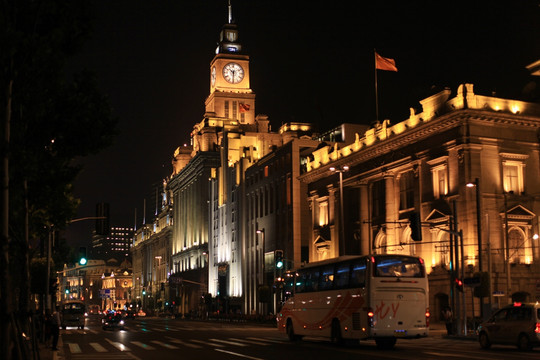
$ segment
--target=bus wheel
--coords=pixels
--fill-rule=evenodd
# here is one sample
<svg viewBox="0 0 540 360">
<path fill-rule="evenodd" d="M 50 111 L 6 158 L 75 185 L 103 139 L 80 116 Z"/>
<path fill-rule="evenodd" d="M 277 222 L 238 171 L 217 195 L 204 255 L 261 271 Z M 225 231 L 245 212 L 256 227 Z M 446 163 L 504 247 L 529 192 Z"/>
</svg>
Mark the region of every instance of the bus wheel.
<svg viewBox="0 0 540 360">
<path fill-rule="evenodd" d="M 396 338 L 379 338 L 375 340 L 376 342 L 377 347 L 380 349 L 392 349 L 394 346 L 396 342 Z"/>
<path fill-rule="evenodd" d="M 334 344 L 343 344 L 343 339 L 341 335 L 341 333 L 340 324 L 338 319 L 334 319 L 332 322 L 331 333 L 331 342 Z"/>
<path fill-rule="evenodd" d="M 292 321 L 293 320 L 289 319 L 288 318 L 286 328 L 286 332 L 290 341 L 296 341 L 301 339 L 301 336 L 296 335 L 294 332 Z"/>
</svg>

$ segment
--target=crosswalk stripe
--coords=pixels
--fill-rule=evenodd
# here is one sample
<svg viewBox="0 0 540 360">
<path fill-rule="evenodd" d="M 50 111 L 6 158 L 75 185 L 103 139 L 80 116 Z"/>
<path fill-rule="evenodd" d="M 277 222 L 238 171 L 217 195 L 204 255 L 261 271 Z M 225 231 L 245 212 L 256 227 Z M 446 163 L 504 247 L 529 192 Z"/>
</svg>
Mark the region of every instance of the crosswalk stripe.
<svg viewBox="0 0 540 360">
<path fill-rule="evenodd" d="M 117 342 L 115 342 L 109 339 L 104 339 L 112 345 L 114 346 L 121 351 L 131 351 L 130 349 L 121 343 Z"/>
<path fill-rule="evenodd" d="M 74 343 L 68 343 L 69 348 L 71 353 L 82 353 L 82 351 L 79 345 Z"/>
<path fill-rule="evenodd" d="M 158 340 L 153 340 L 152 343 L 157 344 L 166 348 L 171 349 L 178 349 L 178 347 L 173 345 L 168 344 Z"/>
<path fill-rule="evenodd" d="M 152 346 L 138 341 L 131 341 L 131 343 L 142 348 L 146 350 L 154 350 L 156 349 Z"/>
<path fill-rule="evenodd" d="M 217 347 L 223 347 L 225 346 L 217 343 L 216 343 L 205 341 L 192 339 L 191 341 L 194 342 L 210 346 Z"/>
<path fill-rule="evenodd" d="M 246 339 L 251 340 L 267 342 L 274 343 L 283 343 L 283 341 L 275 340 L 264 338 L 247 337 Z"/>
<path fill-rule="evenodd" d="M 244 347 L 248 345 L 245 344 L 232 341 L 230 341 L 219 339 L 208 339 L 211 341 L 227 344 L 232 345 Z"/>
<path fill-rule="evenodd" d="M 267 346 L 270 344 L 268 343 L 258 341 L 248 340 L 244 339 L 230 338 L 230 340 L 243 342 L 245 343 L 257 345 Z"/>
<path fill-rule="evenodd" d="M 90 343 L 91 346 L 98 352 L 107 352 L 108 350 L 104 348 L 101 344 L 97 343 Z"/>
<path fill-rule="evenodd" d="M 189 347 L 193 348 L 197 348 L 198 349 L 202 348 L 202 346 L 194 344 L 189 343 L 181 340 L 180 339 L 176 339 L 168 337 L 167 337 L 169 341 L 174 343 Z"/>
</svg>

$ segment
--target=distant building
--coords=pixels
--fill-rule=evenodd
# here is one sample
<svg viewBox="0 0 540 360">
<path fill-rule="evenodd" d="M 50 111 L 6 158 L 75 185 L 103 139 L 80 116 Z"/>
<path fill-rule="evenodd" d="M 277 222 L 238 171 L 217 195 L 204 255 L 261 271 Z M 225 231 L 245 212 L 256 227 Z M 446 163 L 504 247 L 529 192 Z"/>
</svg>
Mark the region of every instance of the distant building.
<svg viewBox="0 0 540 360">
<path fill-rule="evenodd" d="M 107 235 L 102 235 L 94 231 L 92 238 L 92 245 L 91 254 L 93 259 L 100 259 L 104 260 L 115 259 L 120 263 L 125 260 L 131 260 L 131 249 L 134 233 L 134 229 L 130 227 L 110 227 Z"/>
<path fill-rule="evenodd" d="M 115 261 L 93 260 L 89 260 L 87 264 L 83 266 L 79 264 L 71 265 L 64 264 L 63 270 L 58 273 L 58 278 L 59 284 L 56 296 L 57 302 L 69 300 L 80 300 L 84 301 L 87 307 L 91 305 L 97 305 L 100 310 L 115 309 L 128 309 L 133 303 L 131 295 L 132 283 L 133 276 L 131 263 L 126 260 L 119 264 Z"/>
</svg>

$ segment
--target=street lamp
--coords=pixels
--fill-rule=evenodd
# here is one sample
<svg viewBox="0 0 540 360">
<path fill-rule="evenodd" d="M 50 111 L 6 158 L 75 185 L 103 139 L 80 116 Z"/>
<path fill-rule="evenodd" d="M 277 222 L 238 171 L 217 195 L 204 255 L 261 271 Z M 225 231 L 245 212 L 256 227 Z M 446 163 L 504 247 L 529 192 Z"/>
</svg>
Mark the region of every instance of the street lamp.
<svg viewBox="0 0 540 360">
<path fill-rule="evenodd" d="M 349 166 L 344 165 L 339 168 L 333 167 L 333 166 L 329 168 L 330 171 L 339 173 L 340 198 L 340 224 L 341 232 L 340 230 L 341 235 L 340 244 L 341 255 L 345 255 L 345 241 L 344 220 L 343 197 L 343 173 L 349 171 Z"/>
<path fill-rule="evenodd" d="M 476 204 L 477 226 L 477 230 L 478 252 L 478 260 L 479 272 L 482 272 L 482 243 L 481 220 L 481 212 L 480 195 L 479 178 L 475 178 L 474 182 L 470 182 L 465 185 L 470 188 L 475 188 L 476 198 Z"/>
</svg>

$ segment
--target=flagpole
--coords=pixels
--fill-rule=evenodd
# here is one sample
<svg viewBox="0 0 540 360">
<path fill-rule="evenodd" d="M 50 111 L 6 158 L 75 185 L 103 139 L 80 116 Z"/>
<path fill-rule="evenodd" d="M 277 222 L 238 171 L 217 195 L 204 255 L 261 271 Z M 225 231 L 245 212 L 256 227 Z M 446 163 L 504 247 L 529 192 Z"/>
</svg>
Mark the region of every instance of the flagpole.
<svg viewBox="0 0 540 360">
<path fill-rule="evenodd" d="M 378 102 L 378 91 L 377 72 L 377 63 L 376 54 L 376 50 L 374 47 L 374 69 L 375 87 L 375 91 L 376 109 L 376 120 L 377 122 L 379 117 Z"/>
</svg>

